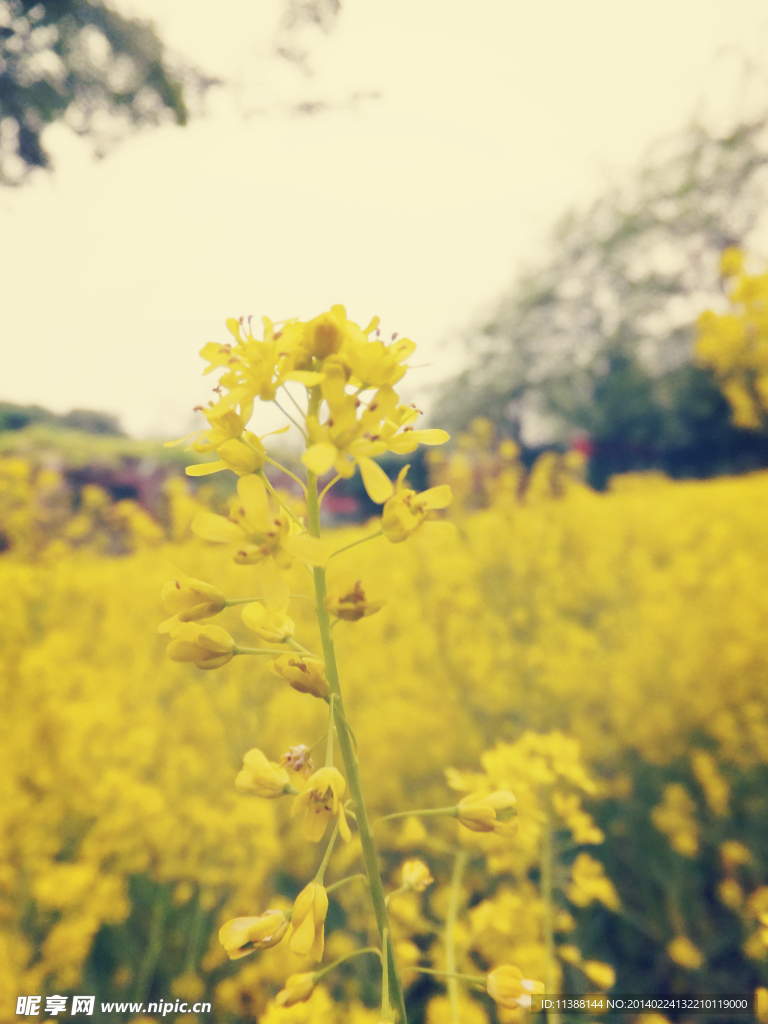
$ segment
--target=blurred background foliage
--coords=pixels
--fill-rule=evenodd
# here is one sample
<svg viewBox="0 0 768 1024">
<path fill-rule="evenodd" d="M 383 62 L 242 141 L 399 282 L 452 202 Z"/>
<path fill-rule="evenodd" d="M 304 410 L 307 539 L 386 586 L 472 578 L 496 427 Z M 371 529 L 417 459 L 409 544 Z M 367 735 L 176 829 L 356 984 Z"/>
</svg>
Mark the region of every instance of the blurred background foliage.
<svg viewBox="0 0 768 1024">
<path fill-rule="evenodd" d="M 489 416 L 514 438 L 534 450 L 548 444 L 566 447 L 576 439 L 590 455 L 589 482 L 603 489 L 612 474 L 656 468 L 674 477 L 704 477 L 768 466 L 768 434 L 736 426 L 713 374 L 694 362 L 695 321 L 699 312 L 721 294 L 720 253 L 728 247 L 741 244 L 754 228 L 765 205 L 768 155 L 768 113 L 718 132 L 697 122 L 656 148 L 629 181 L 598 199 L 588 211 L 566 216 L 551 239 L 549 260 L 520 278 L 491 315 L 466 334 L 468 368 L 444 386 L 433 414 L 434 422 L 464 430 L 476 415 Z"/>
</svg>

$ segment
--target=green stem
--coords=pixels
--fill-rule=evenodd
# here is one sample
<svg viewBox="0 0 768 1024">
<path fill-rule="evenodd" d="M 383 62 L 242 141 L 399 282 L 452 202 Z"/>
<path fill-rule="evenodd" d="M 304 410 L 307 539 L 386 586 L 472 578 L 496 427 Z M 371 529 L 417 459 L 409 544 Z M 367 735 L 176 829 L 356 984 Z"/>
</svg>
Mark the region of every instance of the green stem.
<svg viewBox="0 0 768 1024">
<path fill-rule="evenodd" d="M 329 724 L 328 728 L 325 767 L 333 767 L 333 750 L 334 720 L 334 703 L 336 699 L 336 695 L 331 692 L 329 700 Z"/>
<path fill-rule="evenodd" d="M 401 886 L 389 893 L 385 898 L 385 903 L 388 908 L 390 902 L 392 898 L 398 895 L 411 891 L 409 886 L 405 885 L 401 885 Z"/>
<path fill-rule="evenodd" d="M 329 556 L 329 560 L 343 552 L 355 547 L 370 540 L 374 539 L 383 535 L 383 529 L 379 529 L 373 533 L 366 536 L 340 548 L 335 551 Z"/>
<path fill-rule="evenodd" d="M 543 830 L 540 867 L 541 875 L 541 890 L 543 910 L 543 918 L 542 922 L 546 961 L 545 966 L 545 990 L 548 996 L 556 994 L 556 989 L 553 914 L 553 866 L 554 860 L 551 807 L 547 796 L 545 803 L 545 821 Z M 560 1015 L 557 1009 L 547 1011 L 548 1024 L 560 1024 Z"/>
<path fill-rule="evenodd" d="M 365 947 L 352 952 L 341 957 L 326 967 L 319 971 L 314 973 L 315 984 L 327 974 L 341 964 L 346 961 L 357 956 L 369 953 L 375 954 L 381 958 L 381 951 L 375 947 Z"/>
<path fill-rule="evenodd" d="M 383 934 L 382 961 L 382 985 L 381 1008 L 381 1017 L 382 1021 L 391 1021 L 391 1008 L 389 998 L 388 959 L 389 935 L 389 931 L 385 928 Z"/>
<path fill-rule="evenodd" d="M 306 495 L 306 487 L 302 480 L 287 468 L 267 455 L 265 455 L 265 461 L 271 465 L 285 473 L 297 483 L 298 483 L 305 495 Z"/>
<path fill-rule="evenodd" d="M 226 599 L 224 607 L 230 607 L 250 603 L 261 602 L 267 599 L 263 596 L 256 597 Z M 314 600 L 307 595 L 299 594 L 291 594 L 290 599 L 301 598 L 310 600 Z"/>
<path fill-rule="evenodd" d="M 465 850 L 460 850 L 455 856 L 450 888 L 448 913 L 446 922 L 445 933 L 446 964 L 447 972 L 453 976 L 456 972 L 456 960 L 454 934 L 457 917 L 462 875 L 469 857 Z M 460 1024 L 458 997 L 458 979 L 452 976 L 448 981 L 447 985 L 452 1017 L 452 1024 Z"/>
<path fill-rule="evenodd" d="M 322 860 L 315 877 L 315 882 L 322 885 L 325 871 L 327 867 L 339 830 L 339 819 L 337 815 L 331 837 Z"/>
<path fill-rule="evenodd" d="M 458 807 L 454 806 L 442 808 L 425 809 L 397 812 L 376 819 L 375 824 L 386 821 L 401 818 L 415 816 L 421 817 L 436 816 L 458 817 Z"/>
<path fill-rule="evenodd" d="M 285 640 L 286 645 L 290 647 L 297 652 L 305 656 L 312 657 L 312 658 L 316 657 L 313 653 L 305 648 L 293 639 L 290 637 Z"/>
<path fill-rule="evenodd" d="M 325 496 L 328 492 L 338 481 L 342 479 L 341 475 L 337 474 L 325 487 L 320 494 L 318 501 L 320 506 Z"/>
<path fill-rule="evenodd" d="M 379 935 L 382 942 L 385 928 L 390 930 L 383 886 L 379 868 L 378 855 L 363 795 L 358 765 L 349 731 L 344 727 L 338 731 L 338 743 L 345 768 L 351 797 L 354 803 L 364 862 Z M 324 604 L 326 593 L 326 575 L 324 567 L 315 567 L 313 571 L 316 599 L 316 611 L 321 638 L 327 678 L 332 691 L 336 696 L 336 704 L 341 715 L 345 717 L 329 615 Z M 390 975 L 390 989 L 402 1024 L 408 1024 L 402 988 L 391 945 L 387 953 Z M 320 519 L 316 475 L 309 471 L 307 503 L 310 534 L 316 537 L 320 537 Z M 317 387 L 311 391 L 309 415 L 317 415 L 320 402 L 320 391 Z"/>
<path fill-rule="evenodd" d="M 326 887 L 326 892 L 328 895 L 350 882 L 360 879 L 367 880 L 367 876 L 363 873 L 357 873 L 341 879 L 331 885 Z"/>
</svg>

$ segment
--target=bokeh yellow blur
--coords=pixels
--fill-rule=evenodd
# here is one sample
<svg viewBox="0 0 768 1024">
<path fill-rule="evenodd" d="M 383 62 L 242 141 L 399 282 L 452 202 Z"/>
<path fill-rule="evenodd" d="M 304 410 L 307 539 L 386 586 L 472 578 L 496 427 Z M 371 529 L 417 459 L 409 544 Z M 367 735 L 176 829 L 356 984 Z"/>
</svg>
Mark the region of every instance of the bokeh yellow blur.
<svg viewBox="0 0 768 1024">
<path fill-rule="evenodd" d="M 512 442 L 495 443 L 490 425 L 478 422 L 453 457 L 433 456 L 431 475 L 454 488 L 456 537 L 450 544 L 417 534 L 404 545 L 377 539 L 354 550 L 370 596 L 387 598 L 380 614 L 335 628 L 348 717 L 357 741 L 370 814 L 444 805 L 485 783 L 517 793 L 520 815 L 515 837 L 460 831 L 454 821 L 407 818 L 378 825 L 386 878 L 397 889 L 404 860 L 425 861 L 436 883 L 393 896 L 390 911 L 410 1002 L 432 1024 L 452 1020 L 442 985 L 407 970 L 407 963 L 444 969 L 443 926 L 456 850 L 467 853 L 455 938 L 459 969 L 473 974 L 513 962 L 530 978 L 544 977 L 542 882 L 538 854 L 545 793 L 556 822 L 555 922 L 561 985 L 573 992 L 681 990 L 748 992 L 767 980 L 768 898 L 765 868 L 768 759 L 768 473 L 683 484 L 652 475 L 617 478 L 608 494 L 584 486 L 579 456 L 547 454 L 527 473 Z M 378 978 L 363 958 L 317 987 L 310 1001 L 280 1010 L 272 1000 L 288 974 L 310 969 L 282 944 L 230 964 L 215 935 L 225 919 L 288 906 L 314 869 L 314 853 L 291 826 L 288 806 L 239 794 L 232 785 L 245 751 L 257 745 L 274 761 L 291 746 L 322 741 L 328 722 L 324 704 L 301 696 L 252 657 L 209 672 L 169 661 L 157 629 L 166 562 L 239 598 L 252 592 L 253 567 L 231 564 L 189 530 L 200 504 L 177 479 L 168 485 L 163 523 L 91 486 L 73 511 L 54 472 L 17 458 L 0 461 L 0 514 L 9 548 L 0 557 L 3 723 L 0 1003 L 9 1007 L 21 993 L 91 993 L 102 999 L 145 1001 L 155 996 L 211 999 L 214 1021 L 377 1022 Z M 352 883 L 333 895 L 327 923 L 327 961 L 370 937 L 363 893 Z M 464 1021 L 513 1021 L 519 1011 L 497 1010 L 482 992 L 461 993 Z M 355 870 L 360 847 L 355 839 L 336 854 L 327 884 Z M 316 631 L 310 601 L 291 603 L 305 643 Z M 244 635 L 236 607 L 217 620 L 237 638 Z M 293 569 L 292 593 L 310 593 L 304 567 Z M 370 532 L 370 525 L 338 532 L 340 545 Z"/>
</svg>

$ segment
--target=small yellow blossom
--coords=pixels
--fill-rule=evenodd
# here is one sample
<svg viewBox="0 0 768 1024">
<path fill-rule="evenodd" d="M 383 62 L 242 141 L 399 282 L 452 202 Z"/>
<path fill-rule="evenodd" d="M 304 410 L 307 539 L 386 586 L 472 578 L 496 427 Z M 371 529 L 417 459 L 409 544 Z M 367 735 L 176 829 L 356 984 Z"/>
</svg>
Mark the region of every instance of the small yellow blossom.
<svg viewBox="0 0 768 1024">
<path fill-rule="evenodd" d="M 322 959 L 324 944 L 324 923 L 328 908 L 328 898 L 324 885 L 312 881 L 300 892 L 295 901 L 292 916 L 293 932 L 289 943 L 292 951 L 300 956 L 311 955 L 317 962 Z"/>
<path fill-rule="evenodd" d="M 704 958 L 699 950 L 688 937 L 679 934 L 667 947 L 668 952 L 673 961 L 681 966 L 690 970 L 697 970 L 704 963 Z"/>
<path fill-rule="evenodd" d="M 346 579 L 340 581 L 330 588 L 324 600 L 324 605 L 327 611 L 338 618 L 348 621 L 355 621 L 374 614 L 382 608 L 385 602 L 381 600 L 368 600 L 360 579 L 352 583 Z"/>
<path fill-rule="evenodd" d="M 406 486 L 405 479 L 409 466 L 404 466 L 398 477 L 395 493 L 384 505 L 382 515 L 382 529 L 386 537 L 393 543 L 400 543 L 417 530 L 427 519 L 430 511 L 447 508 L 452 499 L 450 487 L 446 484 L 431 488 L 419 494 Z"/>
<path fill-rule="evenodd" d="M 201 669 L 216 669 L 226 664 L 233 658 L 235 643 L 230 634 L 220 627 L 212 625 L 203 626 L 193 622 L 184 622 L 174 627 L 170 632 L 171 640 L 167 649 L 170 659 L 179 662 L 191 662 Z"/>
<path fill-rule="evenodd" d="M 285 607 L 273 607 L 268 604 L 259 602 L 254 602 L 246 605 L 241 615 L 243 623 L 263 640 L 273 643 L 283 643 L 295 633 L 295 625 L 293 621 L 287 614 Z"/>
<path fill-rule="evenodd" d="M 278 1007 L 287 1007 L 308 1000 L 313 992 L 315 984 L 315 976 L 313 972 L 306 972 L 289 976 L 286 981 L 284 987 L 274 999 Z"/>
<path fill-rule="evenodd" d="M 420 893 L 425 891 L 428 886 L 432 884 L 434 880 L 427 865 L 419 859 L 413 858 L 404 862 L 401 869 L 401 878 L 403 886 Z"/>
<path fill-rule="evenodd" d="M 311 749 L 305 745 L 301 744 L 289 748 L 286 753 L 281 756 L 280 762 L 280 766 L 284 768 L 289 768 L 299 774 L 306 778 L 314 772 L 314 767 L 311 756 Z"/>
<path fill-rule="evenodd" d="M 284 768 L 269 761 L 261 750 L 255 748 L 248 751 L 243 757 L 243 767 L 236 777 L 235 786 L 239 791 L 253 794 L 264 799 L 274 799 L 283 795 L 289 783 L 289 777 Z"/>
<path fill-rule="evenodd" d="M 512 835 L 516 829 L 514 817 L 516 813 L 516 798 L 510 791 L 499 790 L 489 794 L 473 793 L 466 796 L 458 803 L 458 821 L 470 830 L 478 832 L 491 832 L 506 836 Z"/>
<path fill-rule="evenodd" d="M 204 619 L 216 615 L 224 608 L 226 601 L 225 595 L 215 586 L 188 576 L 170 566 L 171 571 L 175 574 L 176 578 L 165 583 L 161 591 L 161 598 L 165 611 L 171 613 L 171 617 L 160 625 L 159 632 L 168 633 L 179 623 Z"/>
<path fill-rule="evenodd" d="M 342 802 L 342 798 L 346 788 L 346 781 L 336 767 L 323 767 L 314 773 L 308 781 L 306 789 L 294 799 L 291 814 L 296 817 L 303 810 L 302 832 L 305 839 L 317 843 L 324 835 L 328 821 L 334 816 L 339 815 L 339 833 L 347 842 L 351 837 Z"/>
<path fill-rule="evenodd" d="M 607 991 L 615 985 L 615 971 L 613 967 L 602 962 L 594 961 L 586 961 L 581 965 L 581 969 L 586 976 L 600 988 Z"/>
<path fill-rule="evenodd" d="M 269 910 L 259 916 L 236 918 L 227 922 L 219 931 L 219 940 L 231 960 L 240 959 L 256 949 L 269 948 L 276 945 L 281 941 L 289 927 L 289 922 L 283 910 Z"/>
<path fill-rule="evenodd" d="M 330 687 L 324 673 L 324 665 L 319 659 L 293 654 L 286 654 L 270 663 L 269 668 L 272 673 L 288 681 L 295 690 L 325 699 L 330 695 Z"/>
<path fill-rule="evenodd" d="M 720 846 L 720 853 L 723 865 L 726 871 L 731 871 L 737 867 L 751 862 L 752 856 L 748 848 L 743 844 L 736 840 L 727 840 Z"/>
<path fill-rule="evenodd" d="M 610 909 L 616 910 L 620 907 L 620 902 L 613 884 L 605 874 L 602 864 L 585 853 L 579 853 L 576 858 L 571 869 L 572 884 L 567 893 L 569 899 L 578 906 L 586 907 L 597 899 Z"/>
<path fill-rule="evenodd" d="M 544 992 L 544 987 L 543 983 L 524 978 L 522 972 L 516 966 L 505 965 L 495 969 L 488 974 L 486 981 L 486 989 L 490 997 L 500 1006 L 506 1009 L 515 1009 L 519 1007 L 530 1008 L 531 1002 L 531 994 L 540 994 Z"/>
<path fill-rule="evenodd" d="M 758 1021 L 762 1024 L 768 1024 L 768 990 L 764 987 L 758 987 L 755 991 L 755 1010 Z"/>
<path fill-rule="evenodd" d="M 264 595 L 270 603 L 281 604 L 288 600 L 289 589 L 279 570 L 290 568 L 295 556 L 310 564 L 322 564 L 328 555 L 321 542 L 306 535 L 295 535 L 286 512 L 273 513 L 270 509 L 266 487 L 259 476 L 250 475 L 239 478 L 237 486 L 238 499 L 234 502 L 229 517 L 203 512 L 198 513 L 192 523 L 192 530 L 195 535 L 211 543 L 236 545 L 234 560 L 237 564 L 257 565 Z"/>
<path fill-rule="evenodd" d="M 580 949 L 574 945 L 570 944 L 565 944 L 558 947 L 557 952 L 561 959 L 566 962 L 576 966 L 580 965 L 582 962 L 582 958 Z"/>
</svg>

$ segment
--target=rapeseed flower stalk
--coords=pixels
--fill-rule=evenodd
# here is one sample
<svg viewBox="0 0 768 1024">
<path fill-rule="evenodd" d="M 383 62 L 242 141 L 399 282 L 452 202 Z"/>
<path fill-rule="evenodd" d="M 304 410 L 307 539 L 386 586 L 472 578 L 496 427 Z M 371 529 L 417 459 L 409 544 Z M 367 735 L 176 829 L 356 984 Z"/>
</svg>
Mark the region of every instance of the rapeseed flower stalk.
<svg viewBox="0 0 768 1024">
<path fill-rule="evenodd" d="M 335 827 L 316 876 L 299 894 L 292 910 L 289 946 L 296 953 L 322 959 L 328 896 L 322 880 L 337 836 L 352 838 L 343 798 L 349 788 L 353 818 L 360 837 L 367 884 L 382 946 L 383 986 L 382 1019 L 389 1019 L 389 992 L 403 1024 L 407 1023 L 402 988 L 394 954 L 376 848 L 361 787 L 354 737 L 344 710 L 330 619 L 353 623 L 379 612 L 384 600 L 369 598 L 360 577 L 347 569 L 327 585 L 325 565 L 334 554 L 320 541 L 320 501 L 317 477 L 333 467 L 339 480 L 359 470 L 369 497 L 385 507 L 379 532 L 398 544 L 416 531 L 432 511 L 446 508 L 452 497 L 446 484 L 418 494 L 405 486 L 405 471 L 400 474 L 396 489 L 375 459 L 387 451 L 402 453 L 449 440 L 444 430 L 414 430 L 419 411 L 401 404 L 393 387 L 406 373 L 405 361 L 416 348 L 407 338 L 389 345 L 369 337 L 379 321 L 362 330 L 347 318 L 344 307 L 335 306 L 309 322 L 289 321 L 277 326 L 265 318 L 263 340 L 253 336 L 250 321 L 226 321 L 236 344 L 206 345 L 201 353 L 210 366 L 223 369 L 216 391 L 220 397 L 203 410 L 210 425 L 190 445 L 201 454 L 216 452 L 219 461 L 187 467 L 195 477 L 227 469 L 237 474 L 237 496 L 227 517 L 200 511 L 192 522 L 192 531 L 204 541 L 233 546 L 235 564 L 255 567 L 261 599 L 228 602 L 222 591 L 186 577 L 164 587 L 163 600 L 174 616 L 160 628 L 170 632 L 169 656 L 207 668 L 220 667 L 237 655 L 266 655 L 275 650 L 243 647 L 219 626 L 200 626 L 194 621 L 222 611 L 228 604 L 245 603 L 241 621 L 263 641 L 292 648 L 270 663 L 272 673 L 287 680 L 294 689 L 329 702 L 326 764 L 308 777 L 294 800 L 291 815 L 301 817 L 303 838 L 319 843 L 332 819 Z M 287 392 L 301 419 L 295 422 L 306 439 L 306 483 L 269 457 L 261 438 L 246 429 L 255 401 L 274 401 L 289 382 L 307 389 L 304 408 Z M 300 744 L 283 757 L 281 766 L 271 762 L 260 749 L 249 750 L 235 782 L 238 790 L 273 800 L 292 790 L 286 768 L 308 775 L 309 748 Z M 312 572 L 322 654 L 316 654 L 295 640 L 296 625 L 289 613 L 290 589 L 284 575 L 298 559 Z M 263 918 L 235 918 L 223 927 L 219 937 L 229 956 L 240 957 L 260 945 L 271 944 L 278 932 Z M 468 827 L 499 832 L 513 797 L 502 795 L 501 802 L 490 797 L 473 809 L 453 810 Z M 262 471 L 267 462 L 299 482 L 307 502 L 307 523 L 286 505 Z M 292 976 L 277 1001 L 281 1006 L 308 998 L 318 975 Z M 406 889 L 421 893 L 431 880 L 428 869 L 409 867 L 404 876 Z M 334 736 L 347 777 L 334 765 Z"/>
</svg>

